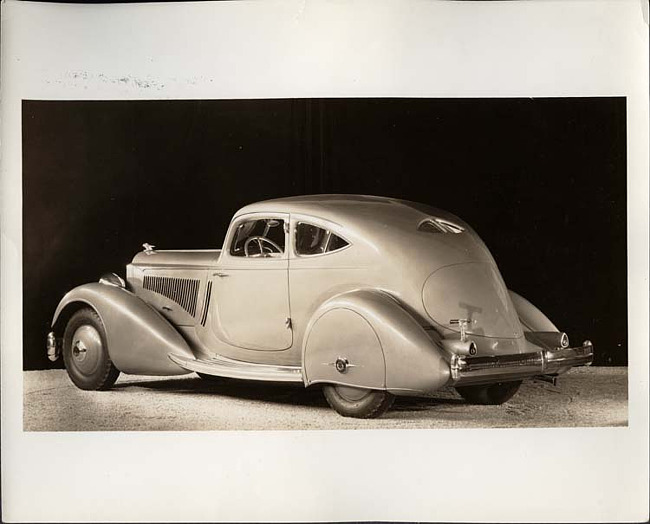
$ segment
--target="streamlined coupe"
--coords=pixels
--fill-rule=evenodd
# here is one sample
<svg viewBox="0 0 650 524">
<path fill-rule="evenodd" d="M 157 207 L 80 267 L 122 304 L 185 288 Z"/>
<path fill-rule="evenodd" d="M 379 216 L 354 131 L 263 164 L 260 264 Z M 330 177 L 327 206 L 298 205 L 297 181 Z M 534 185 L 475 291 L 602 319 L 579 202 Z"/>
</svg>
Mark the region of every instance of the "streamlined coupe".
<svg viewBox="0 0 650 524">
<path fill-rule="evenodd" d="M 81 389 L 98 390 L 111 388 L 120 373 L 147 375 L 176 375 L 194 372 L 206 379 L 225 377 L 255 381 L 288 382 L 321 387 L 330 406 L 343 416 L 374 418 L 389 409 L 396 396 L 427 396 L 446 386 L 453 386 L 470 403 L 501 404 L 515 395 L 523 379 L 538 378 L 551 381 L 572 367 L 591 364 L 594 350 L 590 341 L 570 348 L 568 338 L 535 306 L 507 288 L 489 250 L 467 223 L 446 212 L 416 203 L 391 198 L 350 195 L 313 195 L 270 200 L 243 207 L 233 218 L 221 250 L 170 251 L 146 244 L 126 268 L 126 280 L 113 273 L 95 282 L 79 286 L 64 296 L 55 312 L 47 343 L 50 360 L 62 355 L 70 380 Z"/>
</svg>

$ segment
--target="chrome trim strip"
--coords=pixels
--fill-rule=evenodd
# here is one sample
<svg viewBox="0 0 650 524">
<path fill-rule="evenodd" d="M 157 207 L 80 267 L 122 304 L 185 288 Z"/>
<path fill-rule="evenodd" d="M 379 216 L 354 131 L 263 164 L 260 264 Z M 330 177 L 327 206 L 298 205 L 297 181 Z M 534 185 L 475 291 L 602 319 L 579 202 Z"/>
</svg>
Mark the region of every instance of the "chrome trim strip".
<svg viewBox="0 0 650 524">
<path fill-rule="evenodd" d="M 542 352 L 493 356 L 471 357 L 462 358 L 460 364 L 460 371 L 464 373 L 486 369 L 494 369 L 515 368 L 525 366 L 535 366 L 541 368 L 543 364 L 543 357 Z"/>
<path fill-rule="evenodd" d="M 201 318 L 201 322 L 200 320 L 201 325 L 205 327 L 206 323 L 211 296 L 212 286 L 212 281 L 209 281 L 207 285 L 206 295 L 205 296 L 203 308 L 203 312 Z"/>
<path fill-rule="evenodd" d="M 237 361 L 224 357 L 218 356 L 211 359 L 193 359 L 170 353 L 167 357 L 182 368 L 191 371 L 217 376 L 249 380 L 277 382 L 288 382 L 303 383 L 302 372 L 300 367 L 288 366 L 277 366 L 261 364 L 254 364 Z"/>
</svg>

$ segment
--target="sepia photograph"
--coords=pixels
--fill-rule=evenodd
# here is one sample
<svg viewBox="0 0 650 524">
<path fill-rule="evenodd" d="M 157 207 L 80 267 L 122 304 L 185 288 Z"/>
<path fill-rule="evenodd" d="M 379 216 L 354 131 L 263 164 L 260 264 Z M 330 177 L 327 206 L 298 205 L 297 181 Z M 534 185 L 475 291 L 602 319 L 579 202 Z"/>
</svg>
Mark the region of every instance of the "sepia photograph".
<svg viewBox="0 0 650 524">
<path fill-rule="evenodd" d="M 627 426 L 626 109 L 625 98 L 471 99 L 356 99 L 313 99 L 96 102 L 23 101 L 24 429 L 43 431 L 104 430 L 295 429 Z"/>
<path fill-rule="evenodd" d="M 1 188 L 1 253 L 2 521 L 11 522 L 642 522 L 648 519 L 648 196 L 648 4 L 634 0 L 511 1 L 309 0 L 67 3 L 8 0 L 2 3 Z"/>
</svg>

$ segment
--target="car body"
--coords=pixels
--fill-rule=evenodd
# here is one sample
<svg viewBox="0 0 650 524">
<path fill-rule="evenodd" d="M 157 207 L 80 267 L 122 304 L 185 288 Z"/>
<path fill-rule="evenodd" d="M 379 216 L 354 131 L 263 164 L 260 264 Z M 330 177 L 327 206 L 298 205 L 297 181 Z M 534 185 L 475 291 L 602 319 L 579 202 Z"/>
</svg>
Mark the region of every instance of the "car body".
<svg viewBox="0 0 650 524">
<path fill-rule="evenodd" d="M 110 388 L 120 371 L 128 374 L 171 375 L 195 372 L 202 376 L 321 385 L 330 404 L 343 416 L 376 417 L 389 408 L 395 395 L 428 396 L 443 387 L 454 386 L 470 402 L 500 404 L 512 396 L 523 379 L 536 377 L 551 381 L 574 366 L 591 364 L 594 349 L 589 341 L 570 349 L 567 336 L 530 302 L 508 290 L 489 250 L 468 224 L 452 214 L 417 203 L 390 198 L 355 195 L 311 195 L 270 200 L 245 206 L 234 215 L 221 250 L 164 251 L 147 244 L 126 268 L 126 281 L 113 274 L 71 290 L 61 301 L 55 313 L 48 341 L 49 355 L 54 359 L 62 352 L 71 380 L 84 389 Z"/>
</svg>

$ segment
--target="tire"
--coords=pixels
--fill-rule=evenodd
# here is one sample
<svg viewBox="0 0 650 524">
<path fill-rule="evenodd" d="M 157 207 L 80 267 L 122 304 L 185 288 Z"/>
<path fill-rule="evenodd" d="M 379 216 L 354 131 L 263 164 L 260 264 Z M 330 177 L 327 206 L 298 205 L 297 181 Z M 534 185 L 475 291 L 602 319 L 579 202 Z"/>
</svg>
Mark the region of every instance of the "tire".
<svg viewBox="0 0 650 524">
<path fill-rule="evenodd" d="M 106 333 L 102 321 L 94 310 L 90 308 L 83 308 L 74 313 L 68 322 L 64 333 L 63 344 L 63 359 L 67 373 L 74 384 L 82 390 L 105 390 L 110 388 L 118 378 L 120 372 L 113 364 L 108 353 L 106 341 Z"/>
<path fill-rule="evenodd" d="M 519 389 L 522 381 L 514 381 L 512 382 L 499 382 L 494 384 L 466 386 L 456 387 L 457 392 L 469 403 L 483 405 L 499 405 L 505 403 L 515 395 Z"/>
<path fill-rule="evenodd" d="M 328 403 L 336 412 L 345 417 L 350 417 L 366 419 L 376 418 L 382 415 L 392 406 L 395 397 L 391 394 L 385 391 L 364 389 L 345 386 L 331 385 L 322 386 L 324 395 Z"/>
</svg>

